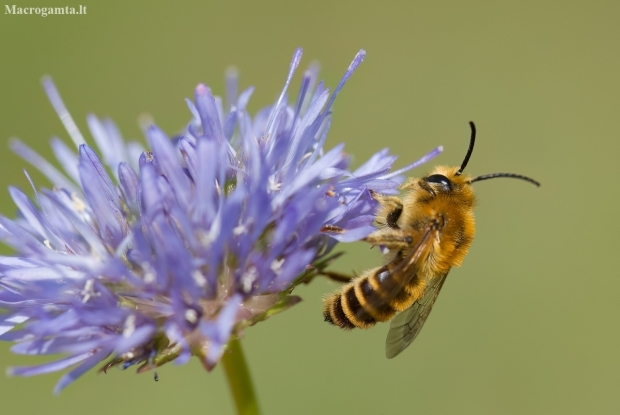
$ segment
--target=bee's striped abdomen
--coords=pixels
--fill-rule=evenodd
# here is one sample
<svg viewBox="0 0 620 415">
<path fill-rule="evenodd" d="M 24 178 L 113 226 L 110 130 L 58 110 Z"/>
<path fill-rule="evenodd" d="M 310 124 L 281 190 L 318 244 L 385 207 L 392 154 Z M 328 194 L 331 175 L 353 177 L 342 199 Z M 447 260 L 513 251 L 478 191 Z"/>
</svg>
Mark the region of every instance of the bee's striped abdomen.
<svg viewBox="0 0 620 415">
<path fill-rule="evenodd" d="M 347 317 L 344 312 L 342 307 L 340 295 L 332 294 L 329 298 L 325 300 L 324 309 L 324 315 L 325 321 L 338 326 L 344 329 L 351 329 L 356 327 Z"/>
<path fill-rule="evenodd" d="M 325 321 L 345 329 L 360 328 L 368 328 L 379 322 L 389 321 L 395 314 L 411 305 L 415 299 L 405 287 L 415 284 L 415 281 L 406 282 L 399 279 L 406 277 L 402 273 L 393 272 L 401 261 L 395 261 L 387 265 L 367 271 L 362 275 L 354 279 L 324 300 L 324 315 Z M 412 280 L 418 280 L 415 276 Z"/>
</svg>

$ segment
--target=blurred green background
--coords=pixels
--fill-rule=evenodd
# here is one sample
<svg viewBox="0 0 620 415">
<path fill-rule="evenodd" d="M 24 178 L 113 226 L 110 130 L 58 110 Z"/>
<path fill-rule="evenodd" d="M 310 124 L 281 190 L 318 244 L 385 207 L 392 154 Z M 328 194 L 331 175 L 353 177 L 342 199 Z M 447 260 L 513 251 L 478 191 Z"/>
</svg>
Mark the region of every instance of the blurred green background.
<svg viewBox="0 0 620 415">
<path fill-rule="evenodd" d="M 369 54 L 337 100 L 328 147 L 344 140 L 356 166 L 385 145 L 399 155 L 398 168 L 442 143 L 446 150 L 435 163 L 460 164 L 468 143 L 470 119 L 478 123 L 478 143 L 467 171 L 474 175 L 502 171 L 522 173 L 542 181 L 541 189 L 520 181 L 498 180 L 478 184 L 477 236 L 462 268 L 453 270 L 426 326 L 411 348 L 394 360 L 384 358 L 385 324 L 368 331 L 342 332 L 322 322 L 320 297 L 337 286 L 323 279 L 299 290 L 305 301 L 290 311 L 248 330 L 243 341 L 264 414 L 422 413 L 429 414 L 550 414 L 617 413 L 620 409 L 620 282 L 618 270 L 619 193 L 617 160 L 620 153 L 620 24 L 620 1 L 424 1 L 200 2 L 120 2 L 84 0 L 87 16 L 15 16 L 0 13 L 0 189 L 12 184 L 29 189 L 21 171 L 26 165 L 8 150 L 8 139 L 16 135 L 47 156 L 50 136 L 69 138 L 44 95 L 39 80 L 44 73 L 52 75 L 77 123 L 86 133 L 85 116 L 89 112 L 113 118 L 127 138 L 141 136 L 137 117 L 148 112 L 169 134 L 178 131 L 190 117 L 183 99 L 192 95 L 195 84 L 205 82 L 221 95 L 225 68 L 234 63 L 240 70 L 242 87 L 257 86 L 249 108 L 254 110 L 273 102 L 282 87 L 292 52 L 299 46 L 305 48 L 302 68 L 317 59 L 327 85 L 334 87 L 357 51 L 363 47 Z M 158 384 L 149 376 L 117 371 L 104 375 L 89 373 L 56 398 L 51 393 L 59 373 L 26 379 L 0 377 L 1 412 L 15 414 L 89 413 L 94 414 L 233 413 L 233 407 L 221 368 L 206 374 L 195 359 L 185 366 L 163 366 Z M 338 265 L 342 271 L 362 270 L 380 263 L 380 255 L 360 243 L 341 247 L 350 252 Z M 1 367 L 34 362 L 9 353 L 9 345 L 0 343 Z M 0 213 L 13 217 L 15 209 L 5 189 L 0 194 Z M 49 184 L 30 167 L 38 186 Z M 45 1 L 17 3 L 21 6 L 44 6 Z M 54 1 L 50 6 L 78 5 Z M 429 165 L 412 174 L 423 175 Z"/>
</svg>

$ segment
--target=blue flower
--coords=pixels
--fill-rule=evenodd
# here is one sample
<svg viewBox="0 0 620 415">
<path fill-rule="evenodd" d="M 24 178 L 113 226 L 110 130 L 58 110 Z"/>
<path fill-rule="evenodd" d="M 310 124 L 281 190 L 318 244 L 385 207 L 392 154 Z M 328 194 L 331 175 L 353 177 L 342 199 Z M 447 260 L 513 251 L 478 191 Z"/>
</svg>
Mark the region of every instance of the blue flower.
<svg viewBox="0 0 620 415">
<path fill-rule="evenodd" d="M 196 87 L 194 100 L 186 102 L 193 117 L 182 133 L 171 139 L 153 124 L 145 128 L 149 151 L 138 142 L 124 141 L 113 122 L 90 115 L 87 122 L 99 152 L 87 145 L 50 79 L 44 79 L 45 90 L 78 149 L 77 154 L 57 138 L 51 141 L 53 152 L 64 169 L 64 174 L 18 140 L 12 143 L 12 149 L 48 177 L 55 187 L 36 191 L 33 202 L 19 188 L 8 189 L 20 212 L 16 219 L 0 218 L 0 238 L 15 250 L 15 256 L 0 256 L 0 308 L 7 311 L 0 316 L 0 339 L 13 342 L 12 352 L 37 356 L 62 353 L 64 358 L 33 367 L 12 368 L 9 373 L 26 376 L 73 368 L 56 384 L 56 393 L 94 366 L 138 366 L 139 373 L 173 360 L 183 362 L 195 355 L 209 371 L 218 362 L 231 336 L 241 336 L 244 329 L 300 301 L 290 293 L 297 283 L 318 274 L 330 261 L 329 253 L 337 242 L 360 240 L 373 230 L 375 204 L 368 189 L 386 193 L 395 192 L 402 172 L 438 154 L 439 148 L 404 170 L 388 173 L 395 158 L 383 149 L 352 173 L 347 169 L 349 161 L 340 144 L 327 152 L 322 148 L 330 127 L 333 101 L 366 54 L 360 50 L 332 95 L 318 79 L 314 66 L 304 73 L 298 98 L 291 106 L 287 101 L 287 89 L 301 58 L 301 49 L 295 52 L 284 88 L 276 102 L 251 117 L 246 109 L 253 87 L 237 94 L 237 73 L 228 73 L 226 102 L 215 96 L 205 84 Z"/>
</svg>

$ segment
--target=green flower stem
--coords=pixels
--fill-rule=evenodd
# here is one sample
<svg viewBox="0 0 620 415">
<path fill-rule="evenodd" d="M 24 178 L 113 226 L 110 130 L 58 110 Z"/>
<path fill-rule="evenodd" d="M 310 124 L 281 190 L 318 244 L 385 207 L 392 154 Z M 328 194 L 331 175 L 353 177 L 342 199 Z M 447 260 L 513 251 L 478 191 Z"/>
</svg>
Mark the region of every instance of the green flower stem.
<svg viewBox="0 0 620 415">
<path fill-rule="evenodd" d="M 257 415 L 260 413 L 257 400 L 254 391 L 250 375 L 240 343 L 238 339 L 232 339 L 228 345 L 228 351 L 223 354 L 222 361 L 228 382 L 230 388 L 234 399 L 238 415 Z"/>
</svg>

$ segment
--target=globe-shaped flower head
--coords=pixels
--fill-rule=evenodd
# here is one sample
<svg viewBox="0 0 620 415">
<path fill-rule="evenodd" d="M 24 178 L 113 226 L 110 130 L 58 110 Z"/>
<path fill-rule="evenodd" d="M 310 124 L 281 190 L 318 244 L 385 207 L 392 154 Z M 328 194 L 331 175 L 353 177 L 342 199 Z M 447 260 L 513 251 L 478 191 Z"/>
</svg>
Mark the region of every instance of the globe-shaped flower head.
<svg viewBox="0 0 620 415">
<path fill-rule="evenodd" d="M 19 141 L 12 142 L 13 149 L 49 178 L 54 188 L 35 191 L 32 201 L 23 191 L 10 187 L 11 195 L 20 212 L 16 219 L 0 218 L 0 238 L 15 250 L 15 255 L 0 257 L 0 308 L 7 312 L 0 316 L 0 339 L 13 342 L 14 353 L 35 355 L 64 354 L 64 358 L 34 367 L 13 368 L 11 373 L 25 376 L 72 368 L 57 384 L 57 392 L 94 366 L 108 367 L 137 365 L 140 372 L 174 360 L 182 362 L 195 355 L 208 370 L 217 363 L 232 336 L 238 337 L 244 329 L 296 303 L 300 298 L 290 295 L 295 284 L 319 274 L 330 260 L 329 252 L 338 241 L 357 241 L 372 231 L 375 205 L 368 189 L 386 193 L 395 192 L 401 171 L 388 173 L 395 158 L 383 149 L 355 171 L 347 171 L 348 161 L 341 144 L 326 152 L 322 149 L 330 126 L 332 103 L 365 54 L 360 50 L 332 95 L 318 79 L 315 66 L 305 71 L 295 103 L 288 104 L 286 91 L 301 57 L 301 50 L 295 51 L 285 85 L 277 101 L 251 117 L 245 109 L 254 89 L 250 88 L 237 95 L 236 73 L 228 73 L 226 100 L 214 96 L 206 85 L 196 87 L 194 101 L 187 101 L 193 117 L 183 132 L 172 139 L 154 125 L 145 128 L 149 151 L 136 142 L 125 142 L 112 122 L 88 116 L 88 126 L 100 153 L 86 144 L 50 79 L 44 79 L 44 87 L 78 149 L 77 154 L 59 139 L 52 139 L 53 152 L 64 169 L 64 174 Z M 408 169 L 439 153 L 437 148 Z"/>
</svg>

